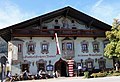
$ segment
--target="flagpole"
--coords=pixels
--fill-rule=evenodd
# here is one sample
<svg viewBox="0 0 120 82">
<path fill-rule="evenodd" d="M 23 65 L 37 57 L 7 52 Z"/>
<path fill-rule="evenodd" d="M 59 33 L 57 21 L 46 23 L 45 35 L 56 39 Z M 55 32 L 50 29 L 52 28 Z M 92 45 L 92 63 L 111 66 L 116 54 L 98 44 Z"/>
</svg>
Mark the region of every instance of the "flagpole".
<svg viewBox="0 0 120 82">
<path fill-rule="evenodd" d="M 61 53 L 59 43 L 57 33 L 55 33 L 55 38 L 57 51 L 56 50 L 56 55 L 60 55 Z"/>
</svg>

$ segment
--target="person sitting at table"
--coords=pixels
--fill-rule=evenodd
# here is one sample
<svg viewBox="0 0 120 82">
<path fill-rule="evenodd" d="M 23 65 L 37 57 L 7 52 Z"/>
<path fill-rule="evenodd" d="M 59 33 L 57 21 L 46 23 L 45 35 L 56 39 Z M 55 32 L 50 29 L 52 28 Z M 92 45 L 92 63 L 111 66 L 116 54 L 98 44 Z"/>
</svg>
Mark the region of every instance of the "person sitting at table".
<svg viewBox="0 0 120 82">
<path fill-rule="evenodd" d="M 10 71 L 7 72 L 7 76 L 11 82 L 12 79 L 12 75 Z"/>
<path fill-rule="evenodd" d="M 28 74 L 26 69 L 23 73 L 23 77 L 25 81 L 26 80 L 28 79 Z"/>
</svg>

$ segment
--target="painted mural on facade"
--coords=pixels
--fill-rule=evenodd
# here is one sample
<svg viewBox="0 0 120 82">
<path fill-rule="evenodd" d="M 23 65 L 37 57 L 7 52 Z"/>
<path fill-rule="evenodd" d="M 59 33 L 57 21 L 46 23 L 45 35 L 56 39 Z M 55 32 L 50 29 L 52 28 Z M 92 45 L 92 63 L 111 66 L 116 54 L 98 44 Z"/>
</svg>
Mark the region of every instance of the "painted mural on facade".
<svg viewBox="0 0 120 82">
<path fill-rule="evenodd" d="M 37 23 L 33 23 L 28 26 L 22 27 L 19 26 L 14 29 L 13 30 L 13 35 L 12 39 L 8 42 L 8 53 L 9 69 L 12 73 L 14 76 L 16 73 L 20 74 L 26 70 L 30 73 L 34 75 L 40 70 L 53 74 L 53 72 L 57 70 L 60 74 L 62 76 L 71 76 L 75 73 L 78 68 L 78 66 L 87 67 L 89 71 L 91 71 L 97 69 L 113 68 L 112 61 L 113 60 L 108 59 L 103 56 L 104 52 L 104 48 L 106 44 L 106 39 L 104 35 L 106 29 L 100 28 L 95 24 L 91 24 L 95 22 L 93 20 L 88 23 L 82 19 L 81 20 L 72 16 L 72 17 L 68 15 L 60 15 L 58 16 L 54 16 L 50 18 L 42 20 L 42 18 L 41 17 Z M 60 47 L 61 54 L 56 54 L 57 51 L 56 40 L 54 33 L 58 33 L 58 42 Z M 19 29 L 16 28 L 20 27 L 19 28 Z M 15 32 L 17 31 L 18 33 Z"/>
</svg>

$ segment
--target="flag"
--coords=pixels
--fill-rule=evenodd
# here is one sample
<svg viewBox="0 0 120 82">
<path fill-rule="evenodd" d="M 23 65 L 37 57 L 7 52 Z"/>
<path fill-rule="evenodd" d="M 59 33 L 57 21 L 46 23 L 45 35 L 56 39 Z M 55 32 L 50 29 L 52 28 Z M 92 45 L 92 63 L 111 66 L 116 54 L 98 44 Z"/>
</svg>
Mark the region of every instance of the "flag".
<svg viewBox="0 0 120 82">
<path fill-rule="evenodd" d="M 57 51 L 56 49 L 56 55 L 60 55 L 61 53 L 59 45 L 58 36 L 57 38 L 57 33 L 55 33 L 55 35 L 56 47 Z"/>
</svg>

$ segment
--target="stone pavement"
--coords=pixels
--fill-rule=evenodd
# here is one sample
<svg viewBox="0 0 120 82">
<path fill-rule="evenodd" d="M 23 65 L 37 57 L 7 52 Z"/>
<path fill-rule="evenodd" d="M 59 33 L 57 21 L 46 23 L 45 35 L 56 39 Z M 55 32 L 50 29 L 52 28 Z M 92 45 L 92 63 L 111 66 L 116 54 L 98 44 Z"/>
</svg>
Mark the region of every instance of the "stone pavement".
<svg viewBox="0 0 120 82">
<path fill-rule="evenodd" d="M 120 82 L 120 76 L 111 76 L 113 77 L 108 77 L 94 78 L 85 79 L 82 77 L 62 77 L 50 79 L 34 80 L 22 81 L 16 81 L 19 82 Z"/>
<path fill-rule="evenodd" d="M 37 80 L 33 80 L 19 81 L 15 81 L 18 82 L 120 82 L 120 76 L 113 76 L 111 77 L 106 77 L 96 78 L 92 78 L 86 79 L 82 77 L 63 77 L 48 79 Z"/>
</svg>

